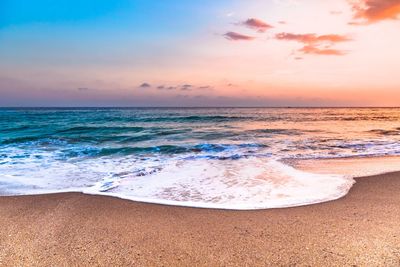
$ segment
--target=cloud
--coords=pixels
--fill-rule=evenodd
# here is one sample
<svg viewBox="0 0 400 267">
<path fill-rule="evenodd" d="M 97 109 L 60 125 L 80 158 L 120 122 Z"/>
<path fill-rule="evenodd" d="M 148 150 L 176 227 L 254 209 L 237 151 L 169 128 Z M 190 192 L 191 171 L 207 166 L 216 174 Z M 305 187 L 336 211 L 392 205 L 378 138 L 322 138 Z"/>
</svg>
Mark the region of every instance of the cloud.
<svg viewBox="0 0 400 267">
<path fill-rule="evenodd" d="M 297 49 L 304 54 L 327 55 L 342 55 L 346 54 L 344 51 L 333 49 L 330 47 L 338 43 L 345 42 L 353 40 L 347 36 L 335 34 L 319 35 L 313 33 L 303 34 L 298 34 L 288 33 L 282 32 L 284 33 L 279 33 L 275 35 L 275 38 L 279 40 L 290 41 L 294 41 L 299 42 L 303 44 L 303 48 Z"/>
<path fill-rule="evenodd" d="M 315 43 L 327 42 L 334 43 L 350 41 L 352 40 L 348 37 L 343 35 L 332 34 L 324 35 L 317 35 L 312 33 L 308 34 L 300 34 L 286 33 L 282 32 L 284 33 L 279 33 L 275 35 L 276 39 L 280 40 L 297 41 L 299 42 L 308 44 Z"/>
<path fill-rule="evenodd" d="M 79 87 L 81 88 L 77 88 L 77 90 L 82 92 L 83 91 L 87 91 L 90 89 L 85 87 Z"/>
<path fill-rule="evenodd" d="M 223 35 L 226 39 L 233 41 L 238 41 L 242 40 L 246 41 L 250 41 L 255 39 L 255 37 L 250 36 L 234 32 L 228 32 Z"/>
<path fill-rule="evenodd" d="M 211 89 L 213 88 L 209 85 L 199 86 L 191 84 L 184 84 L 180 85 L 171 86 L 165 85 L 160 85 L 156 87 L 155 88 L 159 90 L 176 90 L 180 89 L 182 91 L 190 91 L 196 89 L 203 89 L 203 90 L 207 89 Z M 145 85 L 144 87 L 146 87 Z"/>
<path fill-rule="evenodd" d="M 273 28 L 274 27 L 261 20 L 255 18 L 251 18 L 241 23 L 240 24 L 256 30 L 259 32 L 263 33 L 264 32 L 271 28 Z"/>
<path fill-rule="evenodd" d="M 204 86 L 199 86 L 198 89 L 212 89 L 212 87 L 208 85 Z"/>
<path fill-rule="evenodd" d="M 283 20 L 277 22 L 280 24 L 283 24 L 284 25 L 288 23 L 285 21 L 281 21 Z"/>
<path fill-rule="evenodd" d="M 303 54 L 307 54 L 326 55 L 344 55 L 347 54 L 343 51 L 335 49 L 325 48 L 319 48 L 315 46 L 311 45 L 307 45 L 300 49 L 299 50 L 299 51 L 305 53 Z"/>
<path fill-rule="evenodd" d="M 400 0 L 349 0 L 350 4 L 352 7 L 354 14 L 353 18 L 356 20 L 359 20 L 359 22 L 352 22 L 349 24 L 362 24 L 373 23 L 384 20 L 391 19 L 398 19 L 400 14 Z"/>
<path fill-rule="evenodd" d="M 185 84 L 181 86 L 181 90 L 191 90 L 192 86 L 193 85 L 187 84 Z"/>
<path fill-rule="evenodd" d="M 151 86 L 149 83 L 145 82 L 143 83 L 138 87 L 143 88 L 150 88 Z"/>
<path fill-rule="evenodd" d="M 160 85 L 156 87 L 156 89 L 161 90 L 174 90 L 178 88 L 175 86 L 170 86 Z"/>
</svg>

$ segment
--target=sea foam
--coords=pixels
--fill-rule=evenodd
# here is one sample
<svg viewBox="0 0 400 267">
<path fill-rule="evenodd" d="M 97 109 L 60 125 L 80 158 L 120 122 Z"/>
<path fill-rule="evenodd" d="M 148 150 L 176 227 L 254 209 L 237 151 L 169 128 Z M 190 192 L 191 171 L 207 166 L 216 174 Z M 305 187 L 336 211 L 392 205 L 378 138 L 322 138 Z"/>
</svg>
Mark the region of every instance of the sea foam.
<svg viewBox="0 0 400 267">
<path fill-rule="evenodd" d="M 171 162 L 161 170 L 145 176 L 128 176 L 120 178 L 102 180 L 94 185 L 83 190 L 83 193 L 107 195 L 137 201 L 162 204 L 207 208 L 244 210 L 291 207 L 323 202 L 336 199 L 345 195 L 354 183 L 353 179 L 338 175 L 314 174 L 298 170 L 274 160 L 254 159 L 241 159 L 230 162 L 215 160 L 204 160 Z"/>
<path fill-rule="evenodd" d="M 29 164 L 26 160 L 19 168 L 12 168 L 8 165 L 0 165 L 0 170 L 4 173 L 0 177 L 0 190 L 5 194 L 11 195 L 26 194 L 37 194 L 61 192 L 81 192 L 89 194 L 107 195 L 136 201 L 194 207 L 243 210 L 288 207 L 323 202 L 339 198 L 345 195 L 354 183 L 353 179 L 341 175 L 315 174 L 295 169 L 274 159 L 266 157 L 245 157 L 228 159 L 196 157 L 192 158 L 175 157 L 153 160 L 140 161 L 133 157 L 126 156 L 121 158 L 110 157 L 94 158 L 81 161 L 59 161 L 47 162 L 47 166 L 43 166 L 43 159 L 32 159 Z"/>
</svg>

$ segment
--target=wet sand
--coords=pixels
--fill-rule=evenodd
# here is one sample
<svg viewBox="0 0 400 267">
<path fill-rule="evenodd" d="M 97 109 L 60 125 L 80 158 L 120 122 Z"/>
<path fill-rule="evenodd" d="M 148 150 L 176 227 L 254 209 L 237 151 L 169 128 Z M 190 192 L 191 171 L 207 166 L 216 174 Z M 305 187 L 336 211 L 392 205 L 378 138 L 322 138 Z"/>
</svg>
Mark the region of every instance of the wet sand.
<svg viewBox="0 0 400 267">
<path fill-rule="evenodd" d="M 347 196 L 336 201 L 294 208 L 252 211 L 231 211 L 188 208 L 139 203 L 109 197 L 85 195 L 78 193 L 68 193 L 34 196 L 0 197 L 0 266 L 83 266 L 87 265 L 118 266 L 124 265 L 151 266 L 264 266 L 272 265 L 295 266 L 400 266 L 400 172 L 383 175 L 359 178 Z"/>
</svg>

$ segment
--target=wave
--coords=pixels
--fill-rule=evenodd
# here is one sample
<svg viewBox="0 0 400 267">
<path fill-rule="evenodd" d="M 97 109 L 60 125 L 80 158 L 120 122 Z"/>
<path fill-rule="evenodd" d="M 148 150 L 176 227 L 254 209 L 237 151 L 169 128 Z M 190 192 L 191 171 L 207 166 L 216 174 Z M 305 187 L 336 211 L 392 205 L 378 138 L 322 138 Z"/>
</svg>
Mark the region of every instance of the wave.
<svg viewBox="0 0 400 267">
<path fill-rule="evenodd" d="M 346 195 L 354 183 L 353 176 L 371 175 L 389 171 L 399 170 L 398 161 L 388 164 L 384 169 L 381 160 L 377 161 L 379 166 L 373 166 L 370 161 L 363 162 L 357 167 L 344 169 L 352 171 L 353 175 L 346 175 L 327 170 L 329 163 L 319 160 L 307 161 L 306 165 L 311 166 L 313 170 L 320 170 L 321 172 L 304 171 L 293 167 L 272 157 L 229 157 L 225 159 L 201 156 L 192 158 L 184 158 L 178 157 L 140 160 L 132 157 L 115 158 L 111 157 L 73 162 L 67 162 L 57 161 L 50 164 L 42 161 L 28 161 L 22 166 L 14 165 L 13 169 L 0 165 L 0 194 L 5 195 L 23 195 L 66 192 L 81 192 L 86 194 L 105 195 L 136 201 L 182 206 L 206 208 L 245 210 L 291 207 L 319 203 L 337 199 Z"/>
<path fill-rule="evenodd" d="M 70 158 L 86 156 L 99 157 L 115 155 L 134 155 L 151 154 L 149 155 L 158 154 L 165 154 L 174 155 L 188 153 L 217 153 L 231 151 L 236 151 L 242 149 L 246 149 L 267 147 L 266 145 L 256 144 L 239 144 L 235 145 L 231 144 L 198 144 L 200 145 L 188 146 L 166 145 L 157 146 L 141 147 L 128 147 L 106 148 L 89 147 L 85 148 L 75 148 L 63 150 L 63 157 Z"/>
<path fill-rule="evenodd" d="M 388 129 L 375 129 L 368 131 L 368 132 L 379 135 L 387 136 L 400 135 L 400 127 L 392 129 L 386 130 Z"/>
<path fill-rule="evenodd" d="M 11 195 L 26 194 L 37 194 L 74 191 L 89 194 L 105 195 L 144 202 L 195 207 L 244 210 L 287 207 L 312 204 L 336 199 L 345 195 L 353 184 L 353 179 L 337 175 L 318 175 L 297 170 L 273 159 L 240 157 L 236 159 L 229 158 L 224 161 L 209 158 L 183 159 L 175 158 L 163 161 L 149 160 L 141 163 L 139 169 L 137 160 L 127 158 L 123 159 L 110 158 L 99 160 L 80 161 L 75 164 L 67 162 L 54 162 L 49 168 L 34 168 L 36 163 L 32 162 L 22 170 L 14 169 L 0 175 L 0 192 Z"/>
<path fill-rule="evenodd" d="M 20 126 L 8 128 L 0 129 L 0 133 L 5 133 L 3 134 L 17 132 L 29 129 L 31 128 L 31 126 L 25 125 L 24 126 Z"/>
<path fill-rule="evenodd" d="M 301 135 L 302 133 L 302 131 L 301 130 L 291 129 L 254 129 L 256 130 L 251 130 L 247 132 L 249 133 L 259 135 L 267 135 L 265 136 L 272 135 L 291 135 L 289 136 L 297 135 Z"/>
<path fill-rule="evenodd" d="M 211 123 L 225 122 L 238 121 L 251 120 L 255 118 L 253 117 L 237 116 L 233 116 L 211 115 L 200 115 L 198 116 L 179 116 L 161 117 L 139 118 L 135 119 L 135 121 L 148 122 L 190 122 L 194 123 L 203 122 Z"/>
<path fill-rule="evenodd" d="M 136 133 L 145 130 L 145 128 L 143 127 L 123 126 L 119 127 L 99 126 L 75 126 L 77 127 L 72 127 L 67 129 L 63 129 L 55 132 L 54 134 L 60 134 L 58 133 L 69 134 L 73 134 L 92 133 L 122 133 L 131 132 Z"/>
</svg>

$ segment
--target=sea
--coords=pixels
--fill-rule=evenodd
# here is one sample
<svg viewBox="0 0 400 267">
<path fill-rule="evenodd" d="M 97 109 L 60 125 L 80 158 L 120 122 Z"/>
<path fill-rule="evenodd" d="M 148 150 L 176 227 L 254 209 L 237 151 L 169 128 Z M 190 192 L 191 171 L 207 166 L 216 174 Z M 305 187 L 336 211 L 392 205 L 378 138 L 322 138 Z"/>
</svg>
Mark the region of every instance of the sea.
<svg viewBox="0 0 400 267">
<path fill-rule="evenodd" d="M 291 207 L 335 200 L 347 194 L 355 182 L 355 176 L 369 175 L 400 170 L 400 162 L 371 168 L 375 164 L 364 164 L 360 167 L 354 167 L 328 169 L 333 164 L 323 164 L 331 160 L 350 161 L 366 159 L 380 161 L 385 158 L 392 158 L 400 155 L 400 108 L 395 108 L 0 108 L 0 195 L 28 195 L 64 192 L 78 192 L 116 197 L 141 202 L 204 208 L 244 210 Z M 304 162 L 313 168 L 298 168 Z"/>
</svg>

